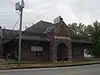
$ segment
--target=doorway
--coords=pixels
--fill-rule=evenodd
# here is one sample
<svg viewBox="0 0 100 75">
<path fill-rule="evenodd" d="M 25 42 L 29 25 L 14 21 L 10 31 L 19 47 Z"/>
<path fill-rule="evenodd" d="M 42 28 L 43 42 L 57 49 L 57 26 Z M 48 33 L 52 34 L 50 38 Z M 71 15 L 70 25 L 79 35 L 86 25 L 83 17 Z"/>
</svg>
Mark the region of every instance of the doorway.
<svg viewBox="0 0 100 75">
<path fill-rule="evenodd" d="M 67 61 L 68 59 L 68 48 L 65 43 L 60 43 L 57 48 L 57 61 Z"/>
</svg>

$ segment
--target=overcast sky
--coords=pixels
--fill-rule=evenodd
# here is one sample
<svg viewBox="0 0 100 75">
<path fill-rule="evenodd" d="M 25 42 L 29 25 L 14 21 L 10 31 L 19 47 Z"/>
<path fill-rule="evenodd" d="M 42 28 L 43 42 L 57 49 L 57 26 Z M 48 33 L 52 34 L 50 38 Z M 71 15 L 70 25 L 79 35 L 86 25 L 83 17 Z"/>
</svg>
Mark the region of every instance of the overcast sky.
<svg viewBox="0 0 100 75">
<path fill-rule="evenodd" d="M 75 22 L 79 23 L 80 22 L 87 24 L 91 24 L 94 20 L 100 20 L 100 0 L 25 0 L 25 5 L 23 19 L 23 28 L 25 28 L 25 26 L 29 26 L 33 23 L 35 23 L 39 21 L 39 20 L 43 20 L 51 22 L 53 22 L 53 19 L 58 16 L 62 16 L 64 20 L 67 24 L 70 23 Z M 18 15 L 17 13 L 19 12 L 15 11 L 15 3 L 21 0 L 0 0 L 0 24 L 1 26 L 5 26 L 7 28 L 13 29 L 12 28 L 17 20 L 18 19 Z M 18 25 L 17 25 L 15 29 L 18 29 Z"/>
</svg>

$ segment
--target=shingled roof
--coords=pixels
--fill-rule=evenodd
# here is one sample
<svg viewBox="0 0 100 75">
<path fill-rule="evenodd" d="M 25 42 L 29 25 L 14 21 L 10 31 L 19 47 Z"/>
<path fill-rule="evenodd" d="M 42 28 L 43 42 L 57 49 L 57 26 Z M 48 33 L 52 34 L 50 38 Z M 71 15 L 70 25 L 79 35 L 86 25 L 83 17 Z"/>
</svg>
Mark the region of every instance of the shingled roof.
<svg viewBox="0 0 100 75">
<path fill-rule="evenodd" d="M 17 36 L 15 35 L 18 35 L 18 31 L 16 30 L 3 29 L 2 29 L 2 35 L 3 33 L 2 41 L 3 39 L 2 44 L 4 44 L 10 41 Z"/>
<path fill-rule="evenodd" d="M 42 21 L 40 21 L 37 23 L 26 29 L 25 31 L 36 33 L 43 34 L 45 34 L 49 32 L 54 28 L 55 28 L 57 24 L 53 24 L 49 22 L 47 22 L 40 20 Z M 84 43 L 88 42 L 86 43 L 89 43 L 88 36 L 86 35 L 79 35 L 72 32 L 74 31 L 71 31 L 71 36 L 72 42 Z M 70 28 L 70 30 L 71 30 L 71 29 Z M 77 39 L 78 38 L 80 39 Z"/>
<path fill-rule="evenodd" d="M 40 21 L 37 23 L 26 29 L 25 31 L 36 33 L 45 34 L 46 30 L 47 31 L 53 30 L 51 29 L 55 27 L 55 24 L 49 23 L 51 22 L 47 22 L 40 20 L 42 21 Z"/>
<path fill-rule="evenodd" d="M 48 41 L 47 37 L 44 35 L 49 32 L 54 28 L 58 25 L 57 24 L 53 24 L 49 22 L 47 22 L 40 20 L 42 21 L 40 21 L 28 28 L 24 31 L 22 33 L 23 37 L 22 35 L 22 39 L 27 40 L 37 40 Z M 8 42 L 14 38 L 14 39 L 18 39 L 18 31 L 14 30 L 3 29 L 3 33 L 4 39 L 3 37 L 4 41 L 3 40 L 4 43 Z M 74 42 L 83 43 L 81 42 L 86 43 L 87 42 L 88 43 L 89 42 L 87 38 L 89 37 L 86 36 L 73 34 L 73 32 L 71 32 L 71 36 L 72 42 Z M 80 39 L 77 39 L 78 38 Z"/>
<path fill-rule="evenodd" d="M 55 28 L 57 24 L 53 24 L 49 22 L 43 21 L 42 20 L 40 21 L 35 24 L 34 24 L 30 27 L 25 30 L 25 31 L 30 32 L 36 33 L 43 34 L 50 32 L 53 28 Z M 76 36 L 74 37 L 78 36 L 82 36 L 83 35 L 78 35 L 74 33 L 72 29 L 68 28 L 71 30 L 71 36 Z M 88 35 L 84 35 L 83 37 L 87 36 Z"/>
</svg>

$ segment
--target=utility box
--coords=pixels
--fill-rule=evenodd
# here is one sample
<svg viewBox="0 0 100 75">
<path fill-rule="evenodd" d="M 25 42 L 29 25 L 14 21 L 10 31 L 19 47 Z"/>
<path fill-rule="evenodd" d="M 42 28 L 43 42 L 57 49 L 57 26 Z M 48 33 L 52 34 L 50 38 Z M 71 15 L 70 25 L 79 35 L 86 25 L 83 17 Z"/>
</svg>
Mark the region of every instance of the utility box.
<svg viewBox="0 0 100 75">
<path fill-rule="evenodd" d="M 21 7 L 19 2 L 18 1 L 15 5 L 15 9 L 18 10 L 20 10 Z"/>
</svg>

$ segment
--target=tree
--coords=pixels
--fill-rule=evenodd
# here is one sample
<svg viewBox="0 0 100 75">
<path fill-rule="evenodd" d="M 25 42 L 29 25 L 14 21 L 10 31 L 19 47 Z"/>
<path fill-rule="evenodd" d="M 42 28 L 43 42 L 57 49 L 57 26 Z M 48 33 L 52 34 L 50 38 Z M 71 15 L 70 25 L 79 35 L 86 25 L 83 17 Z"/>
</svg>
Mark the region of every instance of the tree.
<svg viewBox="0 0 100 75">
<path fill-rule="evenodd" d="M 100 57 L 100 22 L 96 21 L 93 23 L 93 27 L 92 25 L 88 25 L 86 29 L 86 30 L 90 36 L 90 40 L 93 44 L 92 45 L 88 50 L 88 53 L 92 55 L 92 56 L 99 57 Z"/>
<path fill-rule="evenodd" d="M 92 43 L 92 45 L 90 45 L 87 51 L 87 53 L 93 55 L 91 56 L 100 57 L 100 22 L 96 21 L 92 24 L 94 25 L 90 25 L 86 26 L 84 24 L 80 23 L 79 22 L 79 26 L 77 23 L 73 23 L 68 25 L 70 27 L 74 34 L 85 35 L 86 35 L 90 38 L 89 39 Z"/>
<path fill-rule="evenodd" d="M 73 24 L 68 24 L 68 26 L 72 31 L 72 32 L 76 34 L 77 33 L 77 29 L 78 27 L 77 23 L 71 23 Z"/>
<path fill-rule="evenodd" d="M 80 23 L 79 24 L 78 28 L 77 28 L 80 35 L 87 35 L 87 33 L 85 33 L 86 26 L 84 24 Z"/>
<path fill-rule="evenodd" d="M 84 33 L 84 31 L 86 27 L 84 24 L 80 23 L 79 22 L 79 26 L 77 23 L 71 23 L 73 24 L 68 24 L 68 28 L 69 26 L 70 28 L 73 32 L 74 34 L 85 35 L 83 34 L 87 35 Z"/>
<path fill-rule="evenodd" d="M 90 37 L 93 31 L 93 26 L 92 25 L 88 25 L 88 27 L 87 25 L 84 31 L 86 33 L 87 33 Z"/>
</svg>

